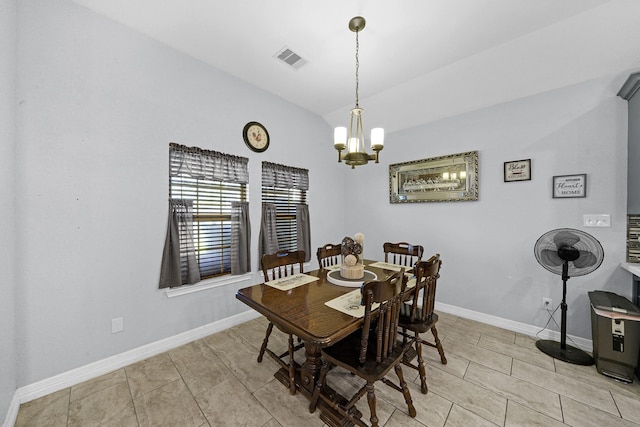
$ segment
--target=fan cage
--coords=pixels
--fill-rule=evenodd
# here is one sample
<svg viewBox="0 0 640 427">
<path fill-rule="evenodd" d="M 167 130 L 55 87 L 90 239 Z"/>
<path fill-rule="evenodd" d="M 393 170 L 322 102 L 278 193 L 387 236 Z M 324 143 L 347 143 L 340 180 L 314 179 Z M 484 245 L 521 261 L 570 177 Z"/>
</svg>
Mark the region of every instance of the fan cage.
<svg viewBox="0 0 640 427">
<path fill-rule="evenodd" d="M 534 250 L 537 261 L 546 269 L 555 274 L 562 275 L 563 265 L 562 261 L 553 263 L 549 256 L 549 253 L 557 252 L 560 246 L 571 247 L 581 252 L 581 258 L 586 253 L 592 254 L 595 258 L 594 262 L 586 266 L 576 266 L 573 261 L 568 261 L 568 275 L 572 277 L 586 275 L 597 269 L 601 264 L 604 258 L 604 251 L 601 244 L 596 238 L 589 234 L 579 230 L 567 228 L 562 228 L 545 232 L 535 243 Z"/>
</svg>

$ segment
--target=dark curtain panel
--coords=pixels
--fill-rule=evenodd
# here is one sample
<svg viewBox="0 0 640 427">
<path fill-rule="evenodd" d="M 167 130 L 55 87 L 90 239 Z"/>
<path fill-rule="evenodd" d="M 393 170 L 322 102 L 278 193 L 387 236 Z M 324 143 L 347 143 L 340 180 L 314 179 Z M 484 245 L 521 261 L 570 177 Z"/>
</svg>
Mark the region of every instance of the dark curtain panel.
<svg viewBox="0 0 640 427">
<path fill-rule="evenodd" d="M 167 234 L 164 247 L 159 284 L 159 288 L 176 287 L 186 284 L 192 284 L 200 281 L 199 267 L 195 255 L 195 248 L 193 238 L 193 207 L 192 200 L 184 199 L 170 199 L 169 204 L 169 213 Z"/>
<path fill-rule="evenodd" d="M 233 202 L 232 225 L 231 252 L 231 273 L 234 275 L 244 274 L 251 270 L 250 263 L 250 251 L 251 231 L 249 213 L 249 202 Z"/>
<path fill-rule="evenodd" d="M 296 206 L 296 217 L 297 239 L 297 246 L 298 250 L 305 250 L 305 262 L 310 261 L 311 257 L 310 228 L 309 210 L 307 204 L 300 204 Z"/>
<path fill-rule="evenodd" d="M 276 253 L 279 249 L 276 228 L 276 208 L 275 204 L 269 203 L 262 203 L 262 212 L 261 225 L 259 239 L 259 245 L 258 264 L 260 271 L 262 268 L 261 263 L 262 255 L 267 254 Z"/>
</svg>

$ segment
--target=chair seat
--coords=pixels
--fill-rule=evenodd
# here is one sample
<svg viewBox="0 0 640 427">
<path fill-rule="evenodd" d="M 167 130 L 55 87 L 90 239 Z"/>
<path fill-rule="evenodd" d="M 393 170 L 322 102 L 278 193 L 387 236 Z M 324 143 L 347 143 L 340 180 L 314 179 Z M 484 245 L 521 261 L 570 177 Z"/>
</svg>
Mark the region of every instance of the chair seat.
<svg viewBox="0 0 640 427">
<path fill-rule="evenodd" d="M 367 380 L 376 381 L 386 376 L 390 370 L 402 355 L 405 349 L 401 340 L 397 341 L 396 346 L 388 357 L 383 358 L 380 363 L 376 362 L 376 341 L 375 337 L 370 338 L 365 362 L 362 366 L 359 361 L 359 355 L 352 350 L 360 345 L 361 332 L 357 331 L 349 336 L 330 347 L 322 349 L 323 356 L 335 365 L 342 367 Z"/>
<path fill-rule="evenodd" d="M 438 322 L 439 318 L 437 314 L 433 313 L 426 321 L 415 320 L 411 321 L 410 314 L 409 316 L 401 314 L 399 318 L 399 326 L 402 328 L 413 331 L 413 332 L 424 333 L 428 331 Z"/>
</svg>

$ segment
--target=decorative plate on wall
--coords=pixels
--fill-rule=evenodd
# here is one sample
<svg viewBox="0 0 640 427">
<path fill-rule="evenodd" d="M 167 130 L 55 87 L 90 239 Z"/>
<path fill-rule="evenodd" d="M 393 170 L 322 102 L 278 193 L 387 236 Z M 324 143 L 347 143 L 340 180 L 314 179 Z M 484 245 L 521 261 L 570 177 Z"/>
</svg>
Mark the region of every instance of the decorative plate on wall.
<svg viewBox="0 0 640 427">
<path fill-rule="evenodd" d="M 261 124 L 257 122 L 249 122 L 244 126 L 243 131 L 243 138 L 246 144 L 252 151 L 257 152 L 263 152 L 267 150 L 269 146 L 270 140 L 269 135 L 265 127 Z"/>
</svg>

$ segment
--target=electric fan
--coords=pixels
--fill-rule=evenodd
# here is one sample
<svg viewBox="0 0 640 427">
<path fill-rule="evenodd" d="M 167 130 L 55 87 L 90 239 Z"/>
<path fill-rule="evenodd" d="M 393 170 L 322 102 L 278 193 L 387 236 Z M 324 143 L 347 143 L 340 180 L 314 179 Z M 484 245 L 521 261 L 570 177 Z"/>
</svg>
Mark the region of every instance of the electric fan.
<svg viewBox="0 0 640 427">
<path fill-rule="evenodd" d="M 561 343 L 551 340 L 538 340 L 536 344 L 537 348 L 552 357 L 567 362 L 582 365 L 591 365 L 595 362 L 592 357 L 582 350 L 566 344 L 566 317 L 567 313 L 566 294 L 566 283 L 570 277 L 586 275 L 597 269 L 602 263 L 604 256 L 604 251 L 599 241 L 592 236 L 579 230 L 563 228 L 550 231 L 542 235 L 536 242 L 534 250 L 537 261 L 546 269 L 551 272 L 562 276 L 563 286 L 563 294 L 561 306 Z"/>
</svg>

